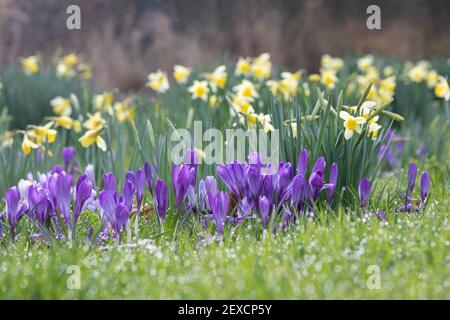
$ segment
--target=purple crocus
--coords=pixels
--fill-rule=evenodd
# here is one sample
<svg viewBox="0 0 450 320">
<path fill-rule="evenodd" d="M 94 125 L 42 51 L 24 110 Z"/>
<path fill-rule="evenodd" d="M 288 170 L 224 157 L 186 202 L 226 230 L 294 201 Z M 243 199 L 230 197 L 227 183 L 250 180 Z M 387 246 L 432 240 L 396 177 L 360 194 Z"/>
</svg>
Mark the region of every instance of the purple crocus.
<svg viewBox="0 0 450 320">
<path fill-rule="evenodd" d="M 261 215 L 261 221 L 264 229 L 266 229 L 268 224 L 269 218 L 269 214 L 271 210 L 271 205 L 269 201 L 266 197 L 263 196 L 259 198 L 259 207 Z"/>
<path fill-rule="evenodd" d="M 161 220 L 164 221 L 166 212 L 168 208 L 168 189 L 166 184 L 164 180 L 160 179 L 158 179 L 156 183 L 155 188 L 156 203 L 158 214 Z"/>
<path fill-rule="evenodd" d="M 111 226 L 114 230 L 117 238 L 120 240 L 120 235 L 126 228 L 130 215 L 130 211 L 126 203 L 123 201 L 118 200 L 116 195 L 113 192 L 106 190 L 99 192 L 99 202 L 103 213 L 103 217 Z"/>
<path fill-rule="evenodd" d="M 135 187 L 134 183 L 130 180 L 127 179 L 124 184 L 123 188 L 122 199 L 123 197 L 123 202 L 127 207 L 130 212 L 131 212 L 133 201 L 134 196 L 135 192 Z"/>
<path fill-rule="evenodd" d="M 74 221 L 75 226 L 81 213 L 84 205 L 91 195 L 93 189 L 93 185 L 86 175 L 83 175 L 78 178 L 77 184 L 75 190 L 75 198 Z"/>
<path fill-rule="evenodd" d="M 332 163 L 331 167 L 330 168 L 329 180 L 328 184 L 330 185 L 328 189 L 327 190 L 327 199 L 330 204 L 333 198 L 335 189 L 336 189 L 336 185 L 338 176 L 338 167 L 336 163 Z"/>
<path fill-rule="evenodd" d="M 209 205 L 211 209 L 216 226 L 217 232 L 218 230 L 219 235 L 223 235 L 224 232 L 223 227 L 224 221 L 228 210 L 229 200 L 229 194 L 226 192 L 220 192 L 220 191 L 215 194 L 208 192 L 208 197 Z"/>
<path fill-rule="evenodd" d="M 410 201 L 415 185 L 417 173 L 417 167 L 415 163 L 411 163 L 408 168 L 407 183 L 408 188 L 407 191 L 407 197 L 408 201 Z"/>
<path fill-rule="evenodd" d="M 138 168 L 135 174 L 135 186 L 136 190 L 137 206 L 137 215 L 141 214 L 140 213 L 142 203 L 145 190 L 146 179 L 145 176 L 144 170 Z"/>
<path fill-rule="evenodd" d="M 172 168 L 172 179 L 175 197 L 176 199 L 175 208 L 178 209 L 181 204 L 184 200 L 187 194 L 190 185 L 194 185 L 195 181 L 195 169 L 187 165 L 174 165 Z"/>
<path fill-rule="evenodd" d="M 253 197 L 257 197 L 259 194 L 261 186 L 261 181 L 262 177 L 261 176 L 260 167 L 256 166 L 250 166 L 248 169 L 247 176 L 247 180 L 250 193 Z"/>
<path fill-rule="evenodd" d="M 63 159 L 64 165 L 65 170 L 69 170 L 68 169 L 73 160 L 75 156 L 75 148 L 74 148 L 70 146 L 68 147 L 66 147 L 62 148 L 61 155 Z"/>
<path fill-rule="evenodd" d="M 113 193 L 117 191 L 117 181 L 115 175 L 111 172 L 107 172 L 103 177 L 103 183 L 104 189 Z"/>
<path fill-rule="evenodd" d="M 11 187 L 6 191 L 5 198 L 5 205 L 6 217 L 8 221 L 10 228 L 13 242 L 15 239 L 15 228 L 16 224 L 20 218 L 19 211 L 19 207 L 20 195 L 19 191 L 17 187 Z"/>
<path fill-rule="evenodd" d="M 309 153 L 307 149 L 303 149 L 300 153 L 299 155 L 298 162 L 297 173 L 302 176 L 306 176 L 306 172 L 308 168 L 309 154 Z"/>
<path fill-rule="evenodd" d="M 277 178 L 277 184 L 276 184 L 278 195 L 278 204 L 280 205 L 282 201 L 282 199 L 285 199 L 284 195 L 290 182 L 292 178 L 292 171 L 293 173 L 292 165 L 289 163 L 280 163 Z"/>
<path fill-rule="evenodd" d="M 303 209 L 306 202 L 306 199 L 308 195 L 308 183 L 306 177 L 299 173 L 294 178 L 291 184 L 291 200 L 294 207 L 301 210 Z"/>
<path fill-rule="evenodd" d="M 47 198 L 46 190 L 40 187 L 35 187 L 37 186 L 33 185 L 28 186 L 24 194 L 25 199 L 28 204 L 30 218 L 37 220 L 39 224 L 43 224 L 47 221 L 48 215 L 48 211 L 51 207 L 51 203 Z"/>
<path fill-rule="evenodd" d="M 360 200 L 361 204 L 364 209 L 367 207 L 369 196 L 371 189 L 371 183 L 369 179 L 365 178 L 364 178 L 360 180 L 358 190 Z"/>
<path fill-rule="evenodd" d="M 70 228 L 70 220 L 71 215 L 70 204 L 70 200 L 72 181 L 72 177 L 64 172 L 59 173 L 61 174 L 53 174 L 49 179 L 48 185 L 53 205 L 55 209 L 60 214 L 66 225 L 66 227 Z"/>
<path fill-rule="evenodd" d="M 217 182 L 214 176 L 207 176 L 204 180 L 200 180 L 199 185 L 199 201 L 200 207 L 202 211 L 206 211 L 207 209 L 207 196 L 209 192 L 210 192 L 215 195 L 218 191 Z"/>
<path fill-rule="evenodd" d="M 429 193 L 430 181 L 430 175 L 426 171 L 422 173 L 421 180 L 420 189 L 422 205 L 424 205 L 427 199 Z"/>
</svg>

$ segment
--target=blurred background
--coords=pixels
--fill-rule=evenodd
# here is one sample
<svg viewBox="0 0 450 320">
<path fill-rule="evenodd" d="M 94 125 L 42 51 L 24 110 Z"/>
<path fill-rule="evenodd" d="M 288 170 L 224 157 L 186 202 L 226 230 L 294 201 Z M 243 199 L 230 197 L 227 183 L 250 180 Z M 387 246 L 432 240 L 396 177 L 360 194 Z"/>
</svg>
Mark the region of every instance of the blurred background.
<svg viewBox="0 0 450 320">
<path fill-rule="evenodd" d="M 124 91 L 141 89 L 148 73 L 158 68 L 171 70 L 173 63 L 192 65 L 212 65 L 220 60 L 242 56 L 253 56 L 265 51 L 270 52 L 275 65 L 293 69 L 304 68 L 310 71 L 317 69 L 322 54 L 326 53 L 343 57 L 348 55 L 372 52 L 391 57 L 410 59 L 414 61 L 421 58 L 450 57 L 450 0 L 371 1 L 358 0 L 290 0 L 280 1 L 258 0 L 163 0 L 0 0 L 0 66 L 17 62 L 18 57 L 24 57 L 38 52 L 48 58 L 58 49 L 66 53 L 73 51 L 82 54 L 85 61 L 93 65 L 96 85 L 105 89 L 118 88 Z M 78 4 L 81 8 L 82 31 L 70 31 L 66 29 L 66 9 L 71 4 Z M 366 9 L 371 3 L 381 6 L 381 30 L 367 30 L 366 25 Z"/>
</svg>

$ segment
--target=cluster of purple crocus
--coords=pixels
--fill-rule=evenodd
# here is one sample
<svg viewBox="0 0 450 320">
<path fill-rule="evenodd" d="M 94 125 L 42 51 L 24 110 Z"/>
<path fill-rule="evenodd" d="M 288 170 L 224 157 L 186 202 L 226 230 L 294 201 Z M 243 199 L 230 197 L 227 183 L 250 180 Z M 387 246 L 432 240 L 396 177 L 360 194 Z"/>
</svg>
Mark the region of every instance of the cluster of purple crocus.
<svg viewBox="0 0 450 320">
<path fill-rule="evenodd" d="M 35 181 L 31 175 L 27 180 L 21 180 L 18 186 L 14 186 L 7 189 L 5 196 L 5 208 L 4 212 L 0 214 L 0 219 L 6 219 L 9 225 L 13 240 L 16 234 L 16 225 L 23 217 L 27 217 L 34 223 L 41 227 L 52 225 L 56 226 L 56 237 L 64 237 L 63 230 L 72 230 L 76 224 L 82 212 L 89 207 L 95 206 L 95 199 L 96 193 L 94 189 L 94 181 L 89 178 L 93 175 L 88 172 L 78 177 L 77 184 L 73 186 L 73 171 L 74 165 L 73 158 L 75 154 L 73 148 L 69 147 L 62 150 L 62 154 L 66 169 L 71 169 L 72 174 L 67 173 L 61 166 L 55 166 L 51 171 L 46 174 L 39 174 Z M 73 201 L 73 210 L 70 208 Z M 2 232 L 0 224 L 0 237 Z"/>
<path fill-rule="evenodd" d="M 428 172 L 424 171 L 421 176 L 420 183 L 420 200 L 416 201 L 420 204 L 415 206 L 412 195 L 415 187 L 417 176 L 417 167 L 415 163 L 411 163 L 408 167 L 407 181 L 407 185 L 406 192 L 402 197 L 404 199 L 404 203 L 395 210 L 398 212 L 417 212 L 424 207 L 428 198 L 430 186 L 430 176 Z M 369 179 L 364 178 L 359 181 L 358 192 L 359 196 L 361 205 L 364 210 L 368 209 L 370 197 L 371 189 L 371 183 Z M 374 213 L 378 218 L 383 220 L 386 219 L 386 213 L 383 211 L 378 211 Z"/>
<path fill-rule="evenodd" d="M 198 159 L 195 151 L 189 151 L 183 164 L 173 166 L 172 173 L 172 182 L 175 199 L 175 210 L 179 209 L 187 197 L 186 209 L 201 215 L 203 222 L 214 221 L 218 234 L 223 234 L 224 223 L 239 223 L 248 218 L 260 217 L 264 229 L 268 226 L 269 220 L 273 214 L 280 215 L 284 218 L 285 224 L 296 219 L 298 215 L 313 207 L 320 198 L 321 193 L 326 190 L 326 198 L 328 202 L 332 202 L 338 176 L 338 167 L 334 162 L 329 169 L 328 183 L 325 179 L 326 160 L 322 157 L 316 160 L 308 177 L 307 173 L 309 162 L 309 151 L 305 149 L 299 154 L 298 168 L 293 168 L 292 164 L 287 162 L 280 162 L 276 168 L 271 164 L 263 164 L 259 155 L 255 153 L 250 154 L 246 163 L 234 162 L 217 166 L 217 174 L 228 190 L 220 191 L 215 177 L 209 176 L 199 181 L 196 193 L 196 168 Z M 167 210 L 168 194 L 166 183 L 160 178 L 156 184 L 156 205 L 160 218 L 164 219 Z"/>
<path fill-rule="evenodd" d="M 175 215 L 181 212 L 192 213 L 201 220 L 203 226 L 207 226 L 208 222 L 213 222 L 219 235 L 224 235 L 224 224 L 238 225 L 247 219 L 260 219 L 263 229 L 267 228 L 271 219 L 278 217 L 281 222 L 275 225 L 274 232 L 281 226 L 286 227 L 300 216 L 310 212 L 320 201 L 332 203 L 338 178 L 338 167 L 335 162 L 329 166 L 327 179 L 325 179 L 326 163 L 324 157 L 317 158 L 309 171 L 309 152 L 304 148 L 299 155 L 297 169 L 288 162 L 281 162 L 276 166 L 270 163 L 264 165 L 258 153 L 251 153 L 244 164 L 237 161 L 216 166 L 217 175 L 226 187 L 227 191 L 220 191 L 216 177 L 208 176 L 197 182 L 198 156 L 194 150 L 188 151 L 182 164 L 172 166 L 173 210 Z M 66 230 L 75 230 L 80 215 L 86 210 L 93 212 L 99 210 L 104 224 L 100 239 L 111 238 L 120 241 L 121 235 L 127 228 L 131 215 L 136 214 L 136 224 L 142 208 L 145 190 L 147 188 L 153 200 L 154 207 L 161 222 L 165 220 L 169 207 L 170 192 L 166 182 L 157 175 L 158 168 L 145 161 L 144 167 L 126 173 L 125 180 L 119 193 L 117 177 L 111 172 L 106 173 L 102 178 L 103 190 L 96 185 L 92 166 L 88 166 L 84 174 L 80 175 L 74 184 L 74 170 L 77 166 L 73 159 L 75 154 L 73 149 L 64 148 L 62 152 L 64 167 L 56 166 L 46 174 L 39 174 L 37 179 L 22 180 L 17 187 L 12 187 L 7 190 L 5 198 L 5 211 L 0 214 L 0 221 L 6 219 L 9 225 L 12 237 L 15 238 L 17 222 L 25 216 L 39 227 L 51 227 L 57 238 L 63 238 L 71 234 Z M 417 172 L 416 164 L 410 164 L 408 172 L 408 186 L 405 198 L 405 204 L 396 210 L 400 211 L 417 211 L 412 198 Z M 365 178 L 360 181 L 358 191 L 362 208 L 367 211 L 370 203 L 371 183 Z M 425 203 L 429 193 L 430 179 L 429 173 L 423 172 L 421 180 L 421 208 Z M 379 219 L 386 219 L 385 212 L 376 212 Z M 2 231 L 0 222 L 0 238 Z"/>
</svg>

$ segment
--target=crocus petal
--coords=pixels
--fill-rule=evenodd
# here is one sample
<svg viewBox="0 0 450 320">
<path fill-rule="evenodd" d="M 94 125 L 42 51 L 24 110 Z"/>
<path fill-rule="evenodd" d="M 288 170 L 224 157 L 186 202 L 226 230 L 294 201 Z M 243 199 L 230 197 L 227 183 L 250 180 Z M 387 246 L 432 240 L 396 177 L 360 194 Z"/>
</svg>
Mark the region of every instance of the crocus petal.
<svg viewBox="0 0 450 320">
<path fill-rule="evenodd" d="M 426 171 L 422 173 L 421 180 L 420 189 L 422 205 L 423 204 L 425 203 L 429 193 L 430 181 L 430 175 Z"/>
<path fill-rule="evenodd" d="M 365 178 L 364 178 L 360 180 L 359 185 L 358 191 L 361 203 L 363 208 L 366 208 L 367 206 L 368 201 L 370 192 L 371 190 L 371 184 L 369 179 Z"/>
</svg>

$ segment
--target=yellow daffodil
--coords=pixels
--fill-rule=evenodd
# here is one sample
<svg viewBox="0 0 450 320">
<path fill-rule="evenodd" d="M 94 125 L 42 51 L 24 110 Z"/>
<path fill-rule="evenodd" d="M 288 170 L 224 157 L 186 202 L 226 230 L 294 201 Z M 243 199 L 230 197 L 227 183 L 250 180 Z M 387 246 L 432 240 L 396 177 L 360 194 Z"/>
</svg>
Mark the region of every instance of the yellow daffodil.
<svg viewBox="0 0 450 320">
<path fill-rule="evenodd" d="M 434 88 L 437 84 L 439 80 L 439 75 L 435 70 L 431 70 L 427 73 L 426 77 L 427 85 L 430 88 Z"/>
<path fill-rule="evenodd" d="M 81 125 L 80 121 L 76 120 L 73 119 L 68 116 L 60 116 L 58 117 L 48 117 L 47 119 L 52 121 L 59 126 L 69 130 L 73 129 L 78 134 L 81 130 Z"/>
<path fill-rule="evenodd" d="M 435 94 L 437 97 L 445 99 L 447 101 L 449 101 L 450 99 L 450 90 L 449 85 L 446 78 L 445 78 L 441 76 L 440 75 L 439 80 L 434 90 Z"/>
<path fill-rule="evenodd" d="M 312 74 L 310 74 L 308 78 L 310 81 L 315 82 L 319 82 L 321 79 L 321 75 L 316 73 Z"/>
<path fill-rule="evenodd" d="M 234 109 L 239 113 L 250 114 L 250 113 L 254 113 L 254 110 L 249 100 L 245 99 L 244 99 L 240 96 L 235 95 L 232 100 L 232 104 Z"/>
<path fill-rule="evenodd" d="M 75 70 L 72 66 L 59 62 L 57 65 L 56 70 L 57 76 L 61 78 L 61 77 L 68 78 L 72 78 L 76 75 L 76 71 Z"/>
<path fill-rule="evenodd" d="M 429 63 L 425 61 L 419 61 L 418 63 L 407 70 L 407 75 L 410 80 L 414 82 L 419 82 L 423 81 L 426 77 L 428 72 L 429 67 Z"/>
<path fill-rule="evenodd" d="M 358 59 L 357 63 L 358 69 L 362 71 L 366 71 L 368 68 L 372 66 L 374 61 L 374 57 L 371 55 L 367 55 L 363 57 L 359 59 Z"/>
<path fill-rule="evenodd" d="M 254 58 L 252 63 L 251 64 L 251 73 L 257 78 L 261 80 L 263 80 L 269 78 L 271 74 L 271 67 L 270 54 L 268 53 L 264 53 Z"/>
<path fill-rule="evenodd" d="M 218 103 L 218 99 L 216 95 L 211 95 L 209 99 L 209 102 L 210 106 L 215 107 L 216 107 Z"/>
<path fill-rule="evenodd" d="M 207 101 L 208 95 L 209 90 L 207 81 L 203 81 L 195 80 L 194 81 L 193 85 L 188 88 L 188 91 L 192 94 L 192 98 L 193 100 L 197 99 L 201 99 L 202 100 Z"/>
<path fill-rule="evenodd" d="M 386 66 L 383 70 L 383 75 L 387 77 L 392 76 L 394 73 L 394 68 L 391 66 Z"/>
<path fill-rule="evenodd" d="M 54 123 L 52 122 L 48 122 L 48 123 L 42 126 L 28 126 L 32 129 L 27 132 L 28 136 L 29 137 L 33 140 L 39 145 L 44 143 L 47 141 L 48 143 L 52 143 L 56 140 L 57 132 L 56 130 L 50 128 L 52 127 Z"/>
<path fill-rule="evenodd" d="M 78 139 L 82 147 L 87 148 L 95 143 L 102 151 L 106 151 L 107 149 L 106 143 L 100 135 L 103 129 L 103 128 L 95 130 L 90 130 L 86 131 L 84 135 Z"/>
<path fill-rule="evenodd" d="M 38 72 L 39 70 L 39 60 L 38 56 L 34 55 L 33 55 L 26 58 L 22 58 L 20 61 L 23 71 L 28 75 L 34 74 Z"/>
<path fill-rule="evenodd" d="M 225 87 L 228 77 L 226 70 L 226 66 L 222 65 L 216 68 L 213 72 L 205 75 L 207 79 L 211 82 L 212 88 L 214 89 L 217 87 L 222 89 L 225 88 Z"/>
<path fill-rule="evenodd" d="M 68 66 L 73 67 L 79 62 L 79 58 L 75 53 L 71 53 L 65 56 L 60 59 L 60 63 L 64 64 Z"/>
<path fill-rule="evenodd" d="M 266 133 L 270 131 L 274 131 L 274 127 L 272 126 L 271 121 L 270 115 L 266 114 L 259 114 L 257 118 L 260 123 L 263 127 L 263 129 Z"/>
<path fill-rule="evenodd" d="M 14 132 L 10 131 L 6 131 L 0 136 L 1 146 L 3 147 L 10 146 L 13 144 L 14 140 Z"/>
<path fill-rule="evenodd" d="M 271 92 L 273 96 L 277 96 L 279 94 L 280 86 L 280 82 L 275 80 L 268 80 L 266 83 L 266 84 Z"/>
<path fill-rule="evenodd" d="M 233 88 L 237 95 L 241 97 L 246 100 L 253 101 L 254 99 L 259 97 L 259 95 L 253 84 L 253 83 L 248 80 L 244 79 L 241 83 Z"/>
<path fill-rule="evenodd" d="M 235 70 L 235 74 L 239 76 L 240 75 L 248 75 L 251 71 L 251 59 L 247 57 L 248 58 L 244 58 L 242 57 L 238 59 Z"/>
<path fill-rule="evenodd" d="M 63 116 L 69 116 L 71 113 L 71 104 L 70 99 L 66 99 L 62 97 L 58 96 L 59 97 L 56 97 L 50 101 L 50 105 L 52 106 L 53 111 L 56 115 Z"/>
<path fill-rule="evenodd" d="M 347 140 L 351 139 L 355 131 L 359 133 L 360 133 L 361 129 L 360 125 L 365 123 L 366 119 L 363 117 L 355 117 L 351 116 L 348 112 L 342 110 L 339 114 L 340 118 L 344 120 L 344 125 L 345 129 L 344 136 Z"/>
<path fill-rule="evenodd" d="M 334 88 L 336 83 L 338 80 L 334 71 L 330 71 L 324 70 L 326 71 L 322 71 L 321 76 L 321 83 L 325 85 L 327 88 L 332 89 Z"/>
<path fill-rule="evenodd" d="M 36 149 L 39 148 L 39 145 L 32 141 L 30 139 L 26 133 L 25 132 L 22 144 L 22 152 L 23 150 L 24 154 L 28 154 L 30 153 L 32 149 Z"/>
<path fill-rule="evenodd" d="M 99 110 L 108 112 L 109 116 L 113 114 L 113 110 L 114 96 L 112 92 L 103 92 L 105 93 L 95 95 L 93 98 L 93 102 L 94 108 Z"/>
<path fill-rule="evenodd" d="M 369 136 L 371 136 L 374 141 L 377 138 L 379 130 L 381 129 L 381 125 L 380 125 L 375 121 L 369 121 L 369 127 L 368 132 Z M 372 119 L 373 120 L 375 117 Z"/>
<path fill-rule="evenodd" d="M 334 58 L 329 55 L 325 54 L 327 55 L 323 55 L 321 59 L 321 67 L 323 70 L 332 71 L 335 73 L 336 73 L 342 68 L 344 64 L 342 59 L 338 58 Z"/>
<path fill-rule="evenodd" d="M 147 85 L 153 90 L 159 93 L 165 93 L 169 88 L 169 84 L 168 80 L 167 75 L 166 73 L 160 70 L 158 70 L 154 73 L 150 73 L 148 77 L 148 81 Z"/>
<path fill-rule="evenodd" d="M 88 113 L 88 119 L 83 123 L 83 127 L 84 127 L 89 130 L 99 130 L 103 128 L 105 124 L 105 120 L 102 117 L 100 112 L 97 112 L 93 114 L 94 115 Z"/>
<path fill-rule="evenodd" d="M 136 111 L 136 107 L 131 105 L 126 101 L 122 101 L 124 102 L 118 102 L 114 105 L 114 109 L 116 114 L 116 118 L 117 118 L 119 122 L 122 122 L 129 119 L 133 119 L 135 116 Z"/>
<path fill-rule="evenodd" d="M 186 83 L 191 73 L 191 71 L 189 68 L 179 65 L 175 65 L 174 67 L 173 76 L 177 82 L 178 83 L 182 84 Z"/>
</svg>

